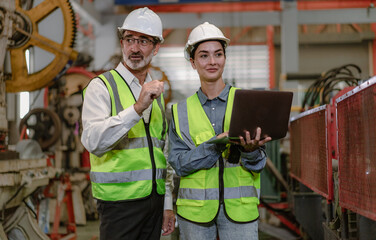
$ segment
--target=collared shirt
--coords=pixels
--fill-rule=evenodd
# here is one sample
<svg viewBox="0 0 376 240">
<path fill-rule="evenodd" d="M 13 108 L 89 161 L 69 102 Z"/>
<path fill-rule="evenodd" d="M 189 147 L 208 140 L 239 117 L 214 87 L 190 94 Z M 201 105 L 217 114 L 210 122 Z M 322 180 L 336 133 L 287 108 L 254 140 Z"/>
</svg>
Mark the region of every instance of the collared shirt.
<svg viewBox="0 0 376 240">
<path fill-rule="evenodd" d="M 180 138 L 176 132 L 174 121 L 170 121 L 169 136 L 169 150 L 168 161 L 174 169 L 177 175 L 182 176 L 186 176 L 198 170 L 210 168 L 215 165 L 222 153 L 221 149 L 215 144 L 205 142 L 201 144 L 194 149 L 191 150 L 187 144 Z M 225 88 L 221 92 L 218 97 L 210 100 L 202 91 L 201 88 L 197 92 L 199 100 L 207 116 L 213 127 L 216 134 L 217 135 L 223 132 L 223 124 L 230 86 L 226 84 Z M 241 164 L 250 171 L 259 172 L 265 167 L 266 161 L 266 154 L 263 147 L 251 152 L 241 152 Z M 216 139 L 215 135 L 212 139 Z"/>
<path fill-rule="evenodd" d="M 91 153 L 100 156 L 109 151 L 122 139 L 126 137 L 130 129 L 142 119 L 143 117 L 146 123 L 149 121 L 151 106 L 143 112 L 143 116 L 141 118 L 134 109 L 133 105 L 125 109 L 115 116 L 111 116 L 111 99 L 107 88 L 101 79 L 95 77 L 89 84 L 86 89 L 83 107 L 82 110 L 82 121 L 83 129 L 81 137 L 81 141 L 85 148 Z M 114 69 L 120 74 L 130 87 L 137 101 L 140 94 L 142 86 L 140 84 L 138 79 L 121 63 Z M 167 164 L 166 190 L 165 199 L 165 209 L 172 209 L 173 172 L 171 166 Z M 152 81 L 149 73 L 145 79 L 145 83 Z M 167 159 L 167 146 L 164 150 Z M 169 141 L 166 137 L 166 143 Z"/>
</svg>

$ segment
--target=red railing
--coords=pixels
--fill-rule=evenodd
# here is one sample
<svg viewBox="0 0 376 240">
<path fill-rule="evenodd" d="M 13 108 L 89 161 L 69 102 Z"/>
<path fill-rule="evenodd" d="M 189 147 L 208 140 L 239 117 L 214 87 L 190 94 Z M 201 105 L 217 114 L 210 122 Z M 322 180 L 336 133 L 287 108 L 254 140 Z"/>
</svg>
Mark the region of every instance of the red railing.
<svg viewBox="0 0 376 240">
<path fill-rule="evenodd" d="M 290 120 L 290 131 L 291 135 L 290 139 L 291 153 L 290 157 L 291 161 L 291 176 L 304 184 L 313 190 L 329 200 L 331 200 L 333 195 L 332 174 L 332 157 L 329 153 L 328 142 L 329 144 L 328 135 L 326 130 L 329 126 L 328 119 L 330 108 L 327 104 L 299 114 Z"/>
<path fill-rule="evenodd" d="M 376 76 L 341 97 L 337 101 L 338 146 L 339 174 L 339 200 L 340 206 L 362 215 L 376 221 L 376 124 Z"/>
<path fill-rule="evenodd" d="M 373 77 L 359 86 L 350 90 L 346 90 L 339 93 L 332 100 L 332 104 L 318 107 L 304 112 L 292 118 L 290 122 L 291 156 L 291 176 L 316 192 L 329 200 L 333 200 L 333 172 L 332 161 L 338 162 L 338 176 L 339 204 L 343 209 L 347 209 L 376 221 L 376 103 L 376 77 Z"/>
</svg>

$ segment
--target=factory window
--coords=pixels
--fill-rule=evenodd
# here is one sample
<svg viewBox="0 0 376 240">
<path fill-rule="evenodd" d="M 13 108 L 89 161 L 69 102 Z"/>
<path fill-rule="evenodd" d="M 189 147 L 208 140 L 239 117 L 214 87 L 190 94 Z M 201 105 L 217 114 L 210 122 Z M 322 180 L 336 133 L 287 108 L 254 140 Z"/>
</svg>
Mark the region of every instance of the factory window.
<svg viewBox="0 0 376 240">
<path fill-rule="evenodd" d="M 25 53 L 25 57 L 27 69 L 28 73 L 30 73 L 30 50 L 28 49 L 26 49 Z"/>
<path fill-rule="evenodd" d="M 29 111 L 29 92 L 20 92 L 20 113 L 19 113 L 21 120 Z"/>
<path fill-rule="evenodd" d="M 21 119 L 29 112 L 30 105 L 29 98 L 29 92 L 20 92 L 19 97 L 20 101 L 19 99 L 20 106 L 19 104 L 19 115 Z M 32 65 L 31 60 L 31 53 L 30 49 L 26 49 L 25 53 L 26 67 L 27 65 L 28 74 L 29 72 L 30 74 Z"/>
<path fill-rule="evenodd" d="M 224 81 L 234 86 L 249 89 L 269 89 L 269 64 L 268 49 L 266 45 L 242 45 L 240 46 L 229 46 L 226 50 L 226 55 L 227 57 L 225 69 L 223 75 Z M 200 84 L 198 74 L 191 66 L 190 62 L 184 58 L 184 47 L 162 47 L 159 51 L 157 55 L 153 58 L 152 65 L 159 67 L 167 76 L 171 84 L 172 89 L 174 93 L 174 98 L 187 97 L 195 92 L 199 88 Z"/>
</svg>

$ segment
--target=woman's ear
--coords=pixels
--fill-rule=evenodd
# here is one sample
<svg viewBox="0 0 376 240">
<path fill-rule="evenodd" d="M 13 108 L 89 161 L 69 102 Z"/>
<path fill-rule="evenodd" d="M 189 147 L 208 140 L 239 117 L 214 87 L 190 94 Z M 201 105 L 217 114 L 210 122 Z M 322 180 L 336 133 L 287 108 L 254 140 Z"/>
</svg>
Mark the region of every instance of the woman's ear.
<svg viewBox="0 0 376 240">
<path fill-rule="evenodd" d="M 192 68 L 196 70 L 195 62 L 194 59 L 190 58 L 190 61 Z"/>
</svg>

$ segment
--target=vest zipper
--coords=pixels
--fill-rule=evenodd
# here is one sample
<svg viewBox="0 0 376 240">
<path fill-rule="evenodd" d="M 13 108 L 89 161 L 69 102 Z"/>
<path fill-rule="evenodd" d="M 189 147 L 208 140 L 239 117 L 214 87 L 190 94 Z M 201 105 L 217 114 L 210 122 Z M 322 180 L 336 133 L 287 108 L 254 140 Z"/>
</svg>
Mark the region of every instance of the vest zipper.
<svg viewBox="0 0 376 240">
<path fill-rule="evenodd" d="M 222 156 L 220 156 L 219 161 L 219 200 L 220 204 L 223 204 L 224 200 L 224 183 L 223 179 L 224 169 L 224 161 Z"/>
<path fill-rule="evenodd" d="M 149 125 L 149 123 L 145 123 L 146 132 L 148 143 L 149 150 L 152 166 L 152 176 L 153 190 L 155 189 L 156 191 L 156 166 L 154 156 L 153 150 L 153 146 L 150 134 Z"/>
</svg>

